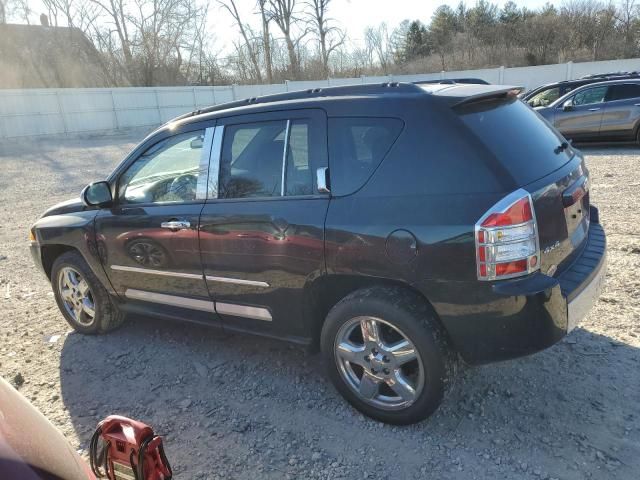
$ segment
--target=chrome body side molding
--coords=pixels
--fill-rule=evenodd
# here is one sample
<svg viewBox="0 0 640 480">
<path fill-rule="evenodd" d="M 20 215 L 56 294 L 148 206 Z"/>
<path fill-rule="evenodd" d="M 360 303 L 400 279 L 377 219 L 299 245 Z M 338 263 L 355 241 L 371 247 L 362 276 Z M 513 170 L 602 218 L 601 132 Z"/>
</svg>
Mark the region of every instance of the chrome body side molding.
<svg viewBox="0 0 640 480">
<path fill-rule="evenodd" d="M 214 301 L 200 300 L 177 296 L 144 291 L 135 289 L 127 289 L 125 292 L 125 297 L 135 300 L 140 300 L 148 302 L 155 303 L 197 310 L 215 313 Z"/>
<path fill-rule="evenodd" d="M 251 286 L 263 287 L 265 288 L 271 286 L 267 282 L 248 280 L 225 277 L 211 276 L 207 275 L 206 278 L 207 281 L 217 282 Z"/>
<path fill-rule="evenodd" d="M 125 297 L 133 300 L 137 300 L 208 312 L 253 319 L 265 321 L 272 321 L 272 317 L 270 311 L 266 308 L 211 301 L 164 294 L 133 289 L 127 289 L 125 292 Z"/>
<path fill-rule="evenodd" d="M 267 308 L 255 307 L 219 302 L 215 302 L 216 311 L 220 314 L 256 319 L 257 320 L 272 321 L 272 317 L 270 312 Z"/>
<path fill-rule="evenodd" d="M 116 265 L 112 265 L 109 267 L 113 270 L 156 275 L 189 279 L 203 280 L 203 274 L 194 274 L 177 272 L 151 269 L 135 267 Z"/>
<path fill-rule="evenodd" d="M 118 265 L 112 265 L 109 267 L 113 270 L 156 275 L 197 280 L 201 280 L 205 277 L 201 274 L 194 274 L 152 269 L 135 267 Z M 206 276 L 207 281 L 261 287 L 266 288 L 270 286 L 267 282 L 215 276 Z"/>
</svg>

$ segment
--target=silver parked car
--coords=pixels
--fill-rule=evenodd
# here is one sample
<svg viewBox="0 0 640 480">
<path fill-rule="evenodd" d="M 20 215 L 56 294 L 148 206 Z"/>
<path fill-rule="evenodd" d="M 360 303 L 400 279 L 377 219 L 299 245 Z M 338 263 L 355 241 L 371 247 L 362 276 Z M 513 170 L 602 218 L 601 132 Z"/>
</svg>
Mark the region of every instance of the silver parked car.
<svg viewBox="0 0 640 480">
<path fill-rule="evenodd" d="M 639 129 L 640 121 L 640 80 L 616 80 L 586 85 L 572 91 L 561 97 L 546 107 L 535 108 L 542 115 L 566 137 L 576 141 L 640 141 Z"/>
</svg>

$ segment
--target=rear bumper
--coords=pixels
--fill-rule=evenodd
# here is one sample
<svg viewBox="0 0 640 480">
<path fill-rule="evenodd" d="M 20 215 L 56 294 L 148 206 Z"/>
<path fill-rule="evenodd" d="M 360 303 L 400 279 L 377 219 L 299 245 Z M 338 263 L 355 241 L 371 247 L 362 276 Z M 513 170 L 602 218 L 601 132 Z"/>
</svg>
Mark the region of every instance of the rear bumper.
<svg viewBox="0 0 640 480">
<path fill-rule="evenodd" d="M 603 228 L 598 224 L 591 224 L 590 229 L 588 243 L 585 250 L 568 271 L 559 276 L 560 285 L 563 294 L 567 299 L 567 332 L 572 331 L 587 314 L 599 297 L 603 288 L 606 275 L 606 238 Z"/>
<path fill-rule="evenodd" d="M 556 277 L 536 273 L 522 279 L 505 280 L 491 285 L 480 285 L 467 282 L 447 286 L 446 298 L 430 298 L 446 329 L 455 347 L 468 364 L 482 364 L 524 356 L 544 349 L 558 342 L 582 320 L 596 301 L 602 289 L 606 272 L 606 236 L 601 224 L 591 223 L 589 230 L 588 239 L 580 255 L 571 266 Z"/>
</svg>

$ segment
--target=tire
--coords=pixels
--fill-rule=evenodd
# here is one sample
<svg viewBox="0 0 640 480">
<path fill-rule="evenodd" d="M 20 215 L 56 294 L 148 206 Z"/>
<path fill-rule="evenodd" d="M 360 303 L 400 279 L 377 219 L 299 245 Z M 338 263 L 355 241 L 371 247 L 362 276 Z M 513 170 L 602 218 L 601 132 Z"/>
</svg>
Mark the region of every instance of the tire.
<svg viewBox="0 0 640 480">
<path fill-rule="evenodd" d="M 80 253 L 76 251 L 69 251 L 59 256 L 52 265 L 51 284 L 58 307 L 67 321 L 75 331 L 85 334 L 101 334 L 115 329 L 123 323 L 125 316 L 118 308 L 109 294 L 94 274 Z"/>
<path fill-rule="evenodd" d="M 435 314 L 427 303 L 415 293 L 398 288 L 373 287 L 353 292 L 335 305 L 328 314 L 321 333 L 321 350 L 331 381 L 342 396 L 363 414 L 386 423 L 401 425 L 416 423 L 430 416 L 440 404 L 455 374 L 457 363 L 456 356 L 449 346 L 445 332 L 435 318 Z"/>
</svg>

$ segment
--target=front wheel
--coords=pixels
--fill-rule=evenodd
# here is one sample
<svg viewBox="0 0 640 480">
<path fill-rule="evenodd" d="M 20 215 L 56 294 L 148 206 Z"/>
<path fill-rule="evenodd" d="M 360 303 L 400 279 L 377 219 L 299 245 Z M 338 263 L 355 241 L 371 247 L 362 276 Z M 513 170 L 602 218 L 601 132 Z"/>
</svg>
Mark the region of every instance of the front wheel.
<svg viewBox="0 0 640 480">
<path fill-rule="evenodd" d="M 71 251 L 63 254 L 56 259 L 53 265 L 51 275 L 51 283 L 58 306 L 63 315 L 72 328 L 80 333 L 89 334 L 103 333 L 114 329 L 121 325 L 124 320 L 124 315 L 117 307 L 106 290 L 92 271 L 82 256 L 77 252 Z"/>
<path fill-rule="evenodd" d="M 358 410 L 375 419 L 394 424 L 411 424 L 422 420 L 434 412 L 441 402 L 455 367 L 455 357 L 449 348 L 444 333 L 425 302 L 413 293 L 399 289 L 375 287 L 354 292 L 334 306 L 328 315 L 322 330 L 321 345 L 331 380 L 339 392 Z"/>
</svg>

